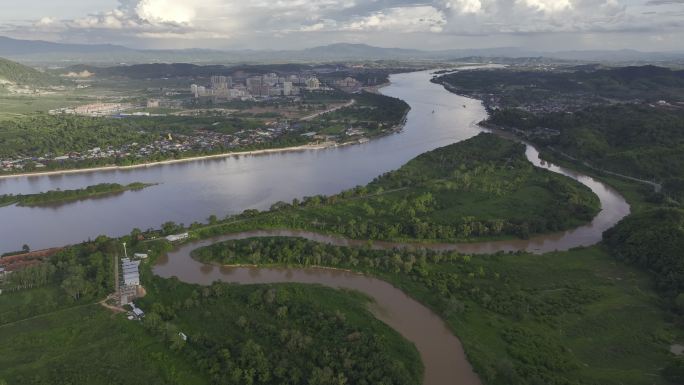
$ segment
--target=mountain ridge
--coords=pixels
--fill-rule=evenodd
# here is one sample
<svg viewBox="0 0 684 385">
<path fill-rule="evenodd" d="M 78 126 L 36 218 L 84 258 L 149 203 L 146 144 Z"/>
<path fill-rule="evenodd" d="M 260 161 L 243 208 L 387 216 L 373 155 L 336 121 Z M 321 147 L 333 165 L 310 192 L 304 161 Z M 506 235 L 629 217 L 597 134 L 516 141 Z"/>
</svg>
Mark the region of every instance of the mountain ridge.
<svg viewBox="0 0 684 385">
<path fill-rule="evenodd" d="M 514 47 L 441 49 L 443 50 L 425 50 L 405 48 L 378 47 L 360 43 L 337 43 L 295 50 L 270 50 L 236 49 L 223 50 L 199 48 L 181 49 L 135 49 L 113 44 L 69 44 L 36 40 L 21 40 L 0 36 L 0 57 L 6 57 L 16 61 L 35 63 L 62 63 L 66 64 L 87 63 L 129 64 L 157 62 L 226 63 L 285 62 L 290 61 L 317 62 L 343 60 L 450 60 L 469 58 L 545 58 L 561 60 L 631 62 L 648 61 L 655 62 L 684 60 L 684 52 L 644 52 L 631 49 L 615 50 L 572 50 L 551 52 L 530 50 Z"/>
</svg>

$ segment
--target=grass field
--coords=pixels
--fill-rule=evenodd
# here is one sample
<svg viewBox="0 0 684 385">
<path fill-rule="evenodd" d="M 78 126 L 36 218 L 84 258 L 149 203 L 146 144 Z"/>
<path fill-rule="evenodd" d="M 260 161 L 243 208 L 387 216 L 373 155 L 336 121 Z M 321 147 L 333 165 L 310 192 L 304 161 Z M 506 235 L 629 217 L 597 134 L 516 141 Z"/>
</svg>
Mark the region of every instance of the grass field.
<svg viewBox="0 0 684 385">
<path fill-rule="evenodd" d="M 481 298 L 463 298 L 467 309 L 461 313 L 449 313 L 447 308 L 442 309 L 454 331 L 461 337 L 472 360 L 480 366 L 485 377 L 491 372 L 489 384 L 506 384 L 504 376 L 509 362 L 517 362 L 513 367 L 530 383 L 593 384 L 667 384 L 660 376 L 660 370 L 669 359 L 668 346 L 681 332 L 666 321 L 667 315 L 659 306 L 660 301 L 652 287 L 652 280 L 646 275 L 616 262 L 601 249 L 595 247 L 567 252 L 542 255 L 508 255 L 473 259 L 474 265 L 499 274 L 501 279 L 483 278 L 478 285 Z M 528 331 L 524 339 L 510 338 L 505 332 L 516 329 Z M 438 301 L 428 299 L 431 293 L 423 291 L 419 296 L 429 302 L 441 307 Z M 502 306 L 514 304 L 518 309 L 501 310 L 493 305 L 498 302 Z M 499 299 L 487 301 L 487 295 Z M 446 270 L 442 267 L 436 267 L 441 273 Z M 555 365 L 561 361 L 566 365 Z"/>
<path fill-rule="evenodd" d="M 91 103 L 95 100 L 90 97 L 71 95 L 65 95 L 59 94 L 53 95 L 35 96 L 25 95 L 27 96 L 4 95 L 0 94 L 0 121 L 10 119 L 20 118 L 27 115 L 31 115 L 37 112 L 46 113 L 52 109 Z"/>
<path fill-rule="evenodd" d="M 122 314 L 116 315 L 97 304 L 86 303 L 80 305 L 58 306 L 25 319 L 0 324 L 0 378 L 10 384 L 200 384 L 207 382 L 174 352 L 170 351 L 165 345 L 146 333 L 139 323 L 126 320 Z M 36 295 L 49 297 L 58 301 L 65 295 L 59 288 L 44 288 L 13 294 L 3 294 L 0 298 L 0 308 L 6 309 L 8 305 L 12 306 L 35 299 Z"/>
</svg>

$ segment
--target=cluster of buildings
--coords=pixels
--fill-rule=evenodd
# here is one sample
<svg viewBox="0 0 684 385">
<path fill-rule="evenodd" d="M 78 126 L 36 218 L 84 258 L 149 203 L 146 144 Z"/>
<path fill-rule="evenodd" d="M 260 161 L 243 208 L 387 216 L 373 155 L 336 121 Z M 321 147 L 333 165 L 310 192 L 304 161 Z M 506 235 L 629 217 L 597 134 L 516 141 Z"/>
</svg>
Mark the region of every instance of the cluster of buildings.
<svg viewBox="0 0 684 385">
<path fill-rule="evenodd" d="M 192 84 L 190 90 L 195 98 L 206 97 L 212 97 L 222 99 L 239 99 L 243 100 L 257 98 L 280 97 L 294 96 L 299 94 L 302 89 L 309 90 L 318 90 L 322 88 L 321 82 L 314 76 L 301 76 L 297 75 L 281 76 L 274 73 L 271 73 L 260 76 L 254 76 L 246 77 L 243 82 L 234 81 L 232 77 L 216 75 L 211 77 L 209 85 L 207 86 Z"/>
<path fill-rule="evenodd" d="M 262 128 L 251 130 L 243 130 L 230 134 L 205 130 L 196 130 L 190 135 L 178 135 L 162 137 L 148 144 L 130 143 L 117 148 L 112 146 L 105 148 L 98 147 L 82 152 L 72 152 L 62 155 L 48 155 L 37 157 L 22 157 L 10 159 L 0 159 L 0 172 L 32 171 L 45 168 L 49 164 L 53 164 L 57 162 L 78 162 L 102 159 L 129 158 L 129 157 L 146 158 L 155 154 L 165 154 L 192 151 L 208 153 L 217 150 L 228 150 L 241 147 L 247 147 L 270 142 L 284 134 L 292 128 L 288 122 L 269 122 Z"/>
<path fill-rule="evenodd" d="M 111 116 L 133 108 L 134 106 L 129 103 L 94 103 L 92 104 L 88 104 L 75 107 L 71 107 L 55 109 L 49 111 L 50 115 L 68 114 L 69 115 L 78 115 L 96 117 Z"/>
<path fill-rule="evenodd" d="M 129 116 L 165 116 L 158 114 L 153 114 L 143 111 L 130 112 L 130 110 L 136 109 L 153 108 L 170 108 L 177 109 L 183 107 L 183 102 L 177 99 L 159 98 L 148 99 L 145 103 L 135 105 L 131 103 L 95 103 L 83 105 L 75 107 L 68 107 L 49 110 L 49 115 L 76 115 L 94 117 L 101 117 L 118 116 L 122 117 Z"/>
<path fill-rule="evenodd" d="M 189 233 L 185 232 L 185 233 L 170 235 L 166 236 L 165 239 L 170 242 L 176 242 L 188 239 L 189 235 Z"/>
<path fill-rule="evenodd" d="M 346 78 L 334 81 L 334 85 L 336 89 L 337 88 L 345 92 L 350 93 L 354 93 L 359 92 L 362 88 L 363 84 L 355 79 L 351 77 L 346 77 Z"/>
</svg>

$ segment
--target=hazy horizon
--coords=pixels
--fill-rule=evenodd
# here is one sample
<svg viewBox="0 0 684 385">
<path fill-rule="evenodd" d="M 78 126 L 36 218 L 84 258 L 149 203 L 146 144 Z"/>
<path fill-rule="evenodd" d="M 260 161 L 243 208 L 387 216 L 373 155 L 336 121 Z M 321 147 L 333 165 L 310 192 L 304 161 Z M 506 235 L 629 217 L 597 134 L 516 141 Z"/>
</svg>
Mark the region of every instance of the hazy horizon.
<svg viewBox="0 0 684 385">
<path fill-rule="evenodd" d="M 363 43 L 376 46 L 430 50 L 513 47 L 531 50 L 561 51 L 566 50 L 609 50 L 632 49 L 644 51 L 681 51 L 681 40 L 684 35 L 684 0 L 443 0 L 420 2 L 397 0 L 362 1 L 350 0 L 282 0 L 275 2 L 256 0 L 246 4 L 233 0 L 199 0 L 191 3 L 180 0 L 69 0 L 67 5 L 41 0 L 26 0 L 6 8 L 0 16 L 0 34 L 14 38 L 42 40 L 65 43 L 111 43 L 139 49 L 166 49 L 201 48 L 225 50 L 234 49 L 300 49 L 337 43 Z"/>
</svg>

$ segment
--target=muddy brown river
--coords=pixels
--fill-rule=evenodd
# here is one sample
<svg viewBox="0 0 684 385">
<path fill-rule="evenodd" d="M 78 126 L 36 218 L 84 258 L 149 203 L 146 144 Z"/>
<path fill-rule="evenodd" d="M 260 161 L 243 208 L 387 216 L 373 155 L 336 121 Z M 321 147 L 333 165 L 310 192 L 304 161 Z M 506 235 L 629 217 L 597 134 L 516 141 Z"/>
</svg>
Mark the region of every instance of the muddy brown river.
<svg viewBox="0 0 684 385">
<path fill-rule="evenodd" d="M 352 239 L 300 230 L 281 229 L 277 230 L 257 230 L 225 235 L 185 244 L 158 260 L 153 273 L 163 277 L 176 277 L 185 282 L 208 285 L 215 281 L 246 284 L 293 282 L 315 284 L 361 291 L 374 300 L 371 310 L 376 317 L 397 331 L 416 346 L 425 368 L 423 385 L 443 385 L 450 384 L 471 385 L 482 384 L 468 362 L 460 342 L 437 315 L 399 289 L 382 280 L 346 271 L 317 268 L 260 268 L 219 266 L 201 263 L 191 258 L 190 254 L 195 249 L 228 240 L 276 236 L 297 237 L 338 246 L 367 246 L 369 241 Z M 513 240 L 470 243 L 408 243 L 373 241 L 371 246 L 376 249 L 423 248 L 441 251 L 456 250 L 463 253 L 482 254 L 504 251 L 525 251 L 540 253 L 592 245 L 600 241 L 602 232 L 630 213 L 629 206 L 616 191 L 594 179 L 540 160 L 537 150 L 528 144 L 526 152 L 527 158 L 535 165 L 572 178 L 588 186 L 600 198 L 602 210 L 589 224 L 567 231 L 537 236 L 527 240 Z"/>
<path fill-rule="evenodd" d="M 460 342 L 441 319 L 429 309 L 387 282 L 375 278 L 346 271 L 317 268 L 260 268 L 219 266 L 201 263 L 191 258 L 190 253 L 197 248 L 228 240 L 276 236 L 299 237 L 314 241 L 340 246 L 366 246 L 368 242 L 307 231 L 282 229 L 278 230 L 258 230 L 226 235 L 186 244 L 162 257 L 154 268 L 154 273 L 165 278 L 175 276 L 185 282 L 208 285 L 215 281 L 245 284 L 279 283 L 290 282 L 315 284 L 361 291 L 374 300 L 370 311 L 380 320 L 397 331 L 416 346 L 424 365 L 424 385 L 476 385 L 482 383 L 467 360 Z M 570 177 L 587 186 L 600 198 L 601 211 L 589 224 L 567 231 L 536 236 L 526 240 L 511 240 L 456 244 L 440 243 L 406 243 L 374 241 L 371 246 L 376 249 L 413 248 L 428 248 L 434 250 L 456 250 L 463 253 L 482 254 L 503 251 L 524 251 L 539 253 L 592 245 L 600 241 L 602 233 L 630 213 L 629 205 L 615 190 L 592 178 L 541 160 L 538 151 L 527 143 L 526 156 L 535 166 Z"/>
<path fill-rule="evenodd" d="M 430 82 L 430 72 L 391 75 L 392 85 L 382 90 L 385 94 L 403 99 L 411 106 L 405 129 L 400 133 L 359 145 L 316 151 L 232 157 L 126 170 L 0 179 L 0 193 L 33 193 L 55 189 L 73 189 L 104 182 L 126 184 L 136 181 L 161 184 L 144 190 L 98 200 L 88 200 L 54 207 L 28 208 L 13 206 L 0 208 L 0 252 L 19 249 L 24 242 L 34 249 L 75 243 L 104 234 L 115 236 L 126 234 L 133 228 L 157 227 L 167 220 L 187 223 L 204 220 L 211 214 L 226 215 L 252 208 L 263 209 L 280 200 L 287 201 L 309 195 L 337 193 L 344 189 L 367 183 L 376 176 L 400 166 L 417 155 L 435 148 L 467 139 L 484 131 L 475 124 L 485 118 L 486 113 L 480 102 L 453 94 Z M 188 283 L 207 284 L 217 280 L 246 284 L 292 282 L 309 283 L 362 291 L 374 300 L 371 310 L 375 316 L 416 345 L 425 368 L 424 385 L 473 385 L 481 383 L 465 357 L 461 344 L 438 316 L 400 290 L 381 280 L 348 272 L 320 269 L 229 268 L 203 264 L 189 258 L 192 249 L 225 240 L 261 236 L 296 236 L 330 244 L 352 246 L 368 242 L 294 230 L 272 230 L 234 234 L 183 245 L 159 260 L 153 271 L 163 277 L 175 276 Z M 527 158 L 536 165 L 575 179 L 591 188 L 601 201 L 601 212 L 587 225 L 568 231 L 534 237 L 530 239 L 461 244 L 405 244 L 389 242 L 373 242 L 375 248 L 424 247 L 439 250 L 455 250 L 472 254 L 522 250 L 539 253 L 595 244 L 600 241 L 602 232 L 612 226 L 629 213 L 629 206 L 620 194 L 597 180 L 539 160 L 537 150 L 528 145 Z"/>
<path fill-rule="evenodd" d="M 248 232 L 209 239 L 187 244 L 159 259 L 153 271 L 161 277 L 177 277 L 184 282 L 207 285 L 215 281 L 246 284 L 281 283 L 292 282 L 323 285 L 335 288 L 353 289 L 364 293 L 374 300 L 370 307 L 371 312 L 380 320 L 397 331 L 405 338 L 416 346 L 424 365 L 424 385 L 476 385 L 481 383 L 466 358 L 460 342 L 440 318 L 429 309 L 407 295 L 401 290 L 382 280 L 347 271 L 317 268 L 265 268 L 225 267 L 201 263 L 190 257 L 191 250 L 225 240 L 247 238 L 259 235 L 266 236 L 275 234 L 267 232 L 258 233 Z"/>
</svg>

